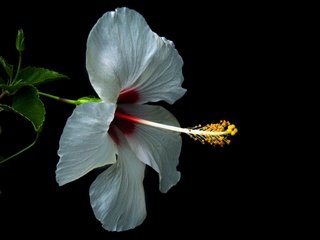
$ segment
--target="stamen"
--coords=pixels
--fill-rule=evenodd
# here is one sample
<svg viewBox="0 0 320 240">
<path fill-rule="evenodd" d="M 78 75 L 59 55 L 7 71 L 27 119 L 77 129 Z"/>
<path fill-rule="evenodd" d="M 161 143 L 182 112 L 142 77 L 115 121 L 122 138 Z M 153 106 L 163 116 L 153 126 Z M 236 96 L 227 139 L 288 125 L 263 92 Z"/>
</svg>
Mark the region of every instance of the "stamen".
<svg viewBox="0 0 320 240">
<path fill-rule="evenodd" d="M 237 129 L 234 124 L 230 124 L 230 122 L 229 121 L 221 120 L 220 123 L 210 124 L 208 124 L 204 126 L 199 125 L 192 128 L 189 135 L 192 138 L 197 141 L 199 141 L 204 144 L 208 143 L 211 145 L 216 145 L 223 146 L 226 144 L 230 144 L 231 140 L 227 138 L 231 135 L 232 136 L 233 136 L 237 133 Z"/>
<path fill-rule="evenodd" d="M 238 131 L 234 124 L 232 124 L 228 121 L 222 120 L 218 123 L 208 124 L 204 126 L 198 125 L 194 127 L 190 128 L 182 128 L 174 126 L 167 125 L 146 120 L 138 118 L 128 114 L 120 112 L 116 112 L 115 115 L 118 118 L 126 120 L 132 122 L 136 123 L 150 126 L 163 129 L 177 132 L 184 133 L 190 136 L 191 138 L 204 144 L 208 143 L 212 145 L 216 145 L 223 146 L 230 143 L 230 139 L 227 138 L 230 136 L 234 136 Z"/>
</svg>

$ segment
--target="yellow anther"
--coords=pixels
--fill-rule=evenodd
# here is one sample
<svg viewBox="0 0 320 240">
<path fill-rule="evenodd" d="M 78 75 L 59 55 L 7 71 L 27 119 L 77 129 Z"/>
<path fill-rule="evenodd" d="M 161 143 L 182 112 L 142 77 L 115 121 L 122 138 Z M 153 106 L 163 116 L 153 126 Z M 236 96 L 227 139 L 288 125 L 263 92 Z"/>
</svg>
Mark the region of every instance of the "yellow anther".
<svg viewBox="0 0 320 240">
<path fill-rule="evenodd" d="M 230 122 L 223 120 L 222 120 L 218 123 L 216 123 L 208 124 L 204 126 L 198 125 L 192 128 L 188 129 L 189 133 L 188 133 L 190 137 L 197 141 L 199 141 L 204 144 L 204 143 L 208 143 L 212 145 L 216 145 L 223 146 L 230 143 L 229 136 L 234 136 L 238 131 L 234 124 L 230 124 Z"/>
<path fill-rule="evenodd" d="M 236 129 L 235 127 L 231 133 L 231 136 L 234 136 L 238 131 L 237 127 Z"/>
<path fill-rule="evenodd" d="M 229 127 L 227 128 L 232 130 L 236 127 L 234 126 L 236 125 L 232 124 L 228 126 Z"/>
</svg>

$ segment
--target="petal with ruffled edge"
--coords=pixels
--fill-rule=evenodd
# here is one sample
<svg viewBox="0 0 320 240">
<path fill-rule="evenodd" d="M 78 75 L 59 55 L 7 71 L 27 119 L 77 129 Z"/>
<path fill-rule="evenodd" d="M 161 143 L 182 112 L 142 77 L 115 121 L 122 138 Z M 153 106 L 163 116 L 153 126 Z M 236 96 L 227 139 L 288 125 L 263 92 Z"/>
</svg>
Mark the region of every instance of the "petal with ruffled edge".
<svg viewBox="0 0 320 240">
<path fill-rule="evenodd" d="M 100 220 L 104 228 L 110 231 L 122 231 L 131 229 L 141 224 L 146 216 L 145 198 L 143 184 L 145 164 L 138 160 L 127 144 L 126 141 L 119 131 L 117 135 L 121 137 L 121 144 L 118 155 L 117 162 L 99 175 L 90 187 L 90 200 L 95 215 L 98 220 Z"/>
<path fill-rule="evenodd" d="M 137 103 L 141 103 L 161 101 L 162 100 L 172 104 L 178 99 L 182 97 L 185 93 L 186 89 L 182 88 L 181 85 L 183 81 L 182 69 L 183 61 L 174 46 L 172 42 L 162 37 L 162 38 L 156 36 L 157 45 L 157 49 L 148 65 L 145 70 L 137 80 L 132 84 L 132 88 L 137 89 L 139 96 Z"/>
<path fill-rule="evenodd" d="M 159 187 L 161 192 L 166 192 L 180 180 L 180 172 L 176 170 L 179 162 L 179 157 L 181 150 L 182 142 L 180 134 L 175 132 L 165 130 L 138 124 L 136 124 L 134 130 L 134 134 L 125 135 L 132 150 L 141 161 L 150 166 L 159 173 L 160 185 Z M 179 124 L 175 117 L 167 110 L 160 106 L 142 105 L 126 104 L 122 104 L 117 107 L 122 110 L 121 111 L 139 118 L 173 126 L 179 126 Z"/>
<path fill-rule="evenodd" d="M 151 30 L 142 16 L 135 11 L 127 8 L 120 8 L 112 12 L 108 12 L 101 17 L 91 31 L 88 38 L 87 47 L 86 65 L 91 83 L 100 98 L 106 101 L 116 102 L 121 90 L 123 94 L 134 92 L 137 96 L 136 103 L 144 103 L 150 101 L 156 101 L 163 100 L 172 103 L 182 96 L 186 92 L 181 86 L 183 81 L 182 68 L 183 62 L 172 42 L 160 37 Z"/>
<path fill-rule="evenodd" d="M 77 107 L 67 121 L 60 140 L 58 153 L 60 159 L 57 165 L 56 174 L 56 180 L 60 186 L 72 181 L 76 180 L 95 168 L 114 163 L 116 160 L 116 155 L 117 151 L 114 143 L 108 133 L 109 126 L 114 117 L 115 108 L 115 104 L 99 103 L 86 103 Z"/>
</svg>

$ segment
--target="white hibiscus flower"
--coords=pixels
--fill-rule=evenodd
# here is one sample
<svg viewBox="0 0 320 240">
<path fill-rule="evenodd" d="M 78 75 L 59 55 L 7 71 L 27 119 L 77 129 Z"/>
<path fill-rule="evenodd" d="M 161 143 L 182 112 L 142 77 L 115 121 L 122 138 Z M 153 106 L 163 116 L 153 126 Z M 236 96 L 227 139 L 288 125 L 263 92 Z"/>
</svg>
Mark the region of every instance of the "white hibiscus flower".
<svg viewBox="0 0 320 240">
<path fill-rule="evenodd" d="M 148 165 L 158 172 L 160 181 L 159 186 L 161 192 L 166 192 L 179 181 L 180 177 L 177 167 L 182 143 L 180 133 L 185 133 L 197 140 L 216 145 L 222 145 L 229 143 L 228 136 L 236 134 L 237 128 L 224 120 L 218 124 L 210 124 L 203 127 L 185 128 L 180 128 L 178 122 L 172 114 L 160 106 L 143 104 L 162 100 L 171 104 L 184 95 L 186 90 L 181 87 L 183 81 L 182 68 L 183 62 L 172 42 L 152 32 L 145 20 L 138 12 L 125 8 L 120 8 L 112 12 L 108 12 L 101 17 L 91 31 L 88 38 L 86 64 L 91 84 L 102 101 L 85 103 L 77 107 L 67 122 L 61 137 L 58 153 L 60 157 L 56 172 L 56 179 L 60 186 L 75 180 L 81 177 L 93 169 L 104 166 L 110 166 L 99 175 L 90 187 L 90 200 L 96 218 L 101 221 L 104 228 L 111 231 L 121 231 L 133 228 L 142 223 L 146 216 L 146 210 L 143 183 L 145 166 Z"/>
</svg>

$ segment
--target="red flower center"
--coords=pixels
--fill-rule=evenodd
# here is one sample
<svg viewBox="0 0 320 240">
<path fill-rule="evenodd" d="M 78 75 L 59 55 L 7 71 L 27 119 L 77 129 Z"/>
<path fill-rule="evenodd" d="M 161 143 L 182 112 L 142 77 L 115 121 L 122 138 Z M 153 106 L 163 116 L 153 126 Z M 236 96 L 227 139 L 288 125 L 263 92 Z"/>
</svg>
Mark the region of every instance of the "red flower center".
<svg viewBox="0 0 320 240">
<path fill-rule="evenodd" d="M 118 137 L 114 127 L 116 127 L 125 135 L 132 135 L 134 132 L 135 127 L 134 123 L 129 120 L 117 117 L 116 113 L 114 119 L 110 125 L 109 132 L 109 134 L 114 141 L 117 145 L 120 145 L 120 141 L 119 137 Z M 139 99 L 139 94 L 137 90 L 135 89 L 123 89 L 120 93 L 117 103 L 121 103 L 132 104 L 136 103 Z M 121 113 L 126 114 L 121 108 L 117 107 L 116 112 L 117 113 Z"/>
<path fill-rule="evenodd" d="M 125 89 L 121 90 L 121 91 L 117 101 L 119 103 L 129 103 L 133 104 L 137 102 L 139 99 L 139 94 L 137 90 L 135 89 Z"/>
</svg>

